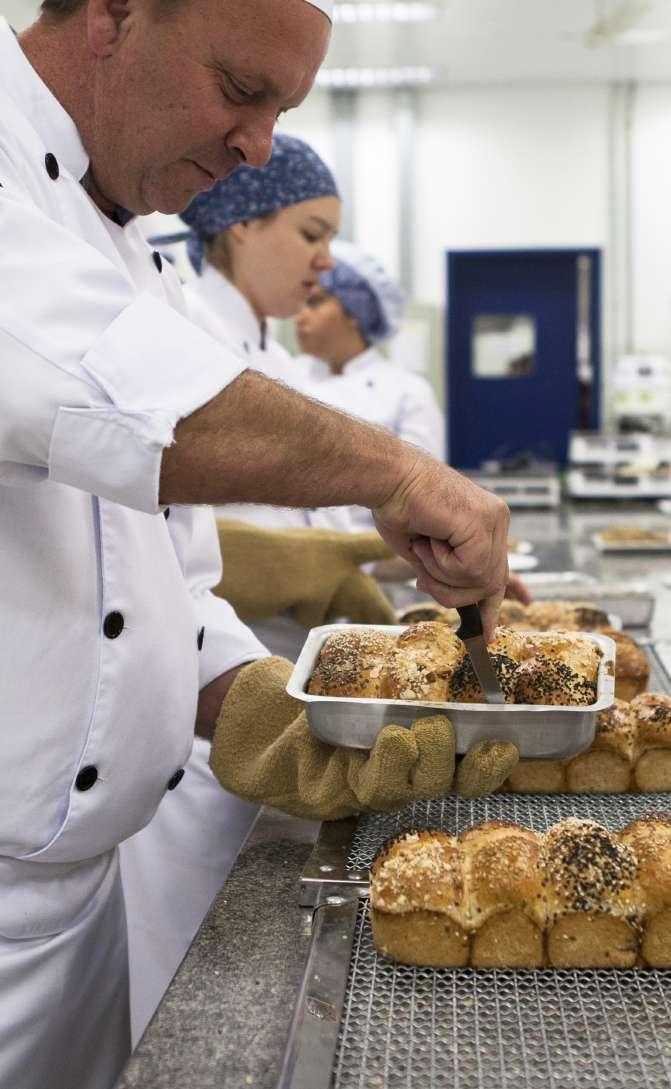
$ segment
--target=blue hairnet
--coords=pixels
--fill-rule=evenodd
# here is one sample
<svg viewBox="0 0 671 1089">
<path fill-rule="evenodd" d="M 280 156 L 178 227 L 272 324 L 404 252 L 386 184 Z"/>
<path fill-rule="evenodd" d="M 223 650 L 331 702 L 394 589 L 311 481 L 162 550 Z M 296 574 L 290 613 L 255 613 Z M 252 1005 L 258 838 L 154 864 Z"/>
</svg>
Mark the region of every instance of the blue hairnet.
<svg viewBox="0 0 671 1089">
<path fill-rule="evenodd" d="M 272 154 L 265 167 L 256 169 L 242 164 L 227 178 L 216 183 L 212 189 L 198 195 L 181 215 L 181 219 L 193 230 L 187 242 L 188 255 L 194 268 L 200 275 L 205 243 L 219 233 L 238 223 L 267 216 L 285 207 L 318 197 L 339 195 L 335 180 L 330 170 L 312 148 L 300 139 L 281 133 L 273 135 Z"/>
<path fill-rule="evenodd" d="M 335 242 L 331 248 L 335 261 L 335 268 L 320 275 L 319 280 L 322 287 L 339 301 L 347 313 L 357 321 L 364 340 L 369 344 L 383 341 L 393 336 L 398 332 L 404 315 L 406 299 L 403 289 L 391 280 L 380 264 L 373 258 L 360 252 L 351 243 Z"/>
</svg>

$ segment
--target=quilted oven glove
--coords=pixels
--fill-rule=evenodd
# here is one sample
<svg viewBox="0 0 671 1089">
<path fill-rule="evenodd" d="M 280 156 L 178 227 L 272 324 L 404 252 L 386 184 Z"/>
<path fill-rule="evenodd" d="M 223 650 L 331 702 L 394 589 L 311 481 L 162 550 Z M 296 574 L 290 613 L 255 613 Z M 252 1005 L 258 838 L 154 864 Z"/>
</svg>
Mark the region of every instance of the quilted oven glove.
<svg viewBox="0 0 671 1089">
<path fill-rule="evenodd" d="M 238 675 L 220 709 L 209 764 L 224 789 L 251 801 L 267 804 L 303 818 L 323 820 L 340 819 L 362 811 L 394 811 L 412 800 L 437 798 L 451 791 L 455 770 L 454 730 L 446 716 L 438 714 L 421 719 L 409 729 L 393 725 L 383 728 L 371 752 L 330 746 L 313 736 L 300 704 L 286 693 L 285 687 L 293 666 L 283 658 L 265 658 L 246 666 Z M 456 789 L 472 797 L 497 789 L 518 761 L 517 749 L 509 743 L 487 742 L 474 746 L 461 761 Z"/>
<path fill-rule="evenodd" d="M 238 521 L 221 519 L 217 522 L 223 562 L 223 577 L 215 592 L 229 601 L 243 620 L 249 622 L 287 612 L 298 623 L 308 628 L 322 624 L 336 617 L 346 617 L 353 622 L 387 624 L 397 623 L 396 614 L 374 579 L 360 571 L 361 564 L 389 557 L 394 554 L 375 531 L 352 534 L 329 530 L 305 528 L 280 530 L 266 529 Z"/>
</svg>

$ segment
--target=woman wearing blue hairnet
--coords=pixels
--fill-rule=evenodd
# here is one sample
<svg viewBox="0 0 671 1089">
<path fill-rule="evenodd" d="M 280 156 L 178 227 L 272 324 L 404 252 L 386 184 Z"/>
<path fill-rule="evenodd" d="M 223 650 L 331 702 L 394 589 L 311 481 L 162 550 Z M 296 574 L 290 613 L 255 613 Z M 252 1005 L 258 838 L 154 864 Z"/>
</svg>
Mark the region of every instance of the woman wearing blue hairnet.
<svg viewBox="0 0 671 1089">
<path fill-rule="evenodd" d="M 340 201 L 332 173 L 314 150 L 298 138 L 276 133 L 270 162 L 261 170 L 243 167 L 194 201 L 181 216 L 192 230 L 187 249 L 197 276 L 186 288 L 191 317 L 246 357 L 252 367 L 302 390 L 303 368 L 267 332 L 266 319 L 293 317 L 318 287 L 320 278 L 334 267 L 329 248 L 339 225 Z M 261 505 L 219 508 L 220 536 L 225 563 L 221 591 L 272 652 L 295 658 L 310 626 L 344 614 L 360 622 L 391 622 L 396 617 L 375 582 L 361 572 L 361 564 L 388 555 L 376 533 L 359 534 L 349 508 L 300 510 Z M 346 585 L 327 601 L 323 594 L 332 566 L 343 569 Z"/>
<path fill-rule="evenodd" d="M 405 306 L 404 293 L 377 261 L 346 242 L 336 242 L 333 247 L 334 265 L 320 275 L 318 284 L 295 319 L 297 339 L 303 352 L 303 391 L 334 407 L 353 412 L 370 422 L 383 426 L 401 438 L 426 450 L 441 461 L 445 455 L 445 421 L 429 383 L 419 375 L 387 359 L 378 347 L 395 336 L 402 322 Z M 360 508 L 350 508 L 355 524 L 365 527 L 373 524 L 370 514 Z"/>
</svg>

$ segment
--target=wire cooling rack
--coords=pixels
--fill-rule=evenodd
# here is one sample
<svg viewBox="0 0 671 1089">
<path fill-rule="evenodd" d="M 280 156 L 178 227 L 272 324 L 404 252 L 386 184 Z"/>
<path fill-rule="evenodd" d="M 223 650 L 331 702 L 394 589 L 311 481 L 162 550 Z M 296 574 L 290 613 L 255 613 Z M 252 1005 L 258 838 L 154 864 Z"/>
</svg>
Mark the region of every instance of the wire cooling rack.
<svg viewBox="0 0 671 1089">
<path fill-rule="evenodd" d="M 335 1089 L 593 1089 L 663 1089 L 671 1084 L 671 973 L 654 971 L 549 970 L 535 971 L 421 969 L 392 964 L 377 956 L 367 918 L 367 901 L 361 901 L 356 921 L 348 981 L 331 1085 Z"/>
<path fill-rule="evenodd" d="M 393 964 L 376 954 L 368 918 L 367 877 L 369 864 L 385 842 L 407 830 L 435 827 L 454 834 L 473 824 L 492 819 L 511 821 L 542 831 L 568 816 L 589 817 L 614 830 L 647 813 L 671 810 L 671 794 L 565 795 L 496 794 L 472 801 L 451 796 L 439 801 L 415 803 L 394 814 L 370 816 L 326 826 L 303 876 L 317 906 L 315 934 L 287 1052 L 279 1089 L 665 1089 L 671 1085 L 671 971 L 428 969 Z M 651 690 L 670 692 L 671 645 L 666 659 L 649 646 Z"/>
</svg>

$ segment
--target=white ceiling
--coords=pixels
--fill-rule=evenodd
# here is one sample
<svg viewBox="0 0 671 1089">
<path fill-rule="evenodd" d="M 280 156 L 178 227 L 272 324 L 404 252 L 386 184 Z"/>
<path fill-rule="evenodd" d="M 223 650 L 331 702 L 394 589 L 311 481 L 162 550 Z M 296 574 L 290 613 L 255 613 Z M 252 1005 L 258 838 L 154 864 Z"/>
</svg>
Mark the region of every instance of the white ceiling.
<svg viewBox="0 0 671 1089">
<path fill-rule="evenodd" d="M 629 0 L 633 8 L 649 8 L 635 21 L 636 32 L 663 31 L 664 35 L 656 44 L 588 46 L 585 39 L 595 22 L 622 8 L 622 0 L 434 0 L 441 14 L 438 19 L 418 24 L 337 24 L 327 62 L 330 67 L 426 65 L 437 68 L 440 83 L 559 82 L 600 82 L 614 80 L 671 81 L 671 1 L 662 0 L 646 5 Z"/>
<path fill-rule="evenodd" d="M 658 0 L 646 4 L 645 0 L 433 0 L 440 13 L 438 19 L 416 24 L 336 24 L 327 62 L 328 67 L 429 66 L 436 69 L 439 82 L 447 85 L 463 83 L 567 83 L 627 80 L 671 82 L 671 0 Z M 586 37 L 595 22 L 621 8 L 624 3 L 645 10 L 635 22 L 635 31 L 662 31 L 665 36 L 653 44 L 587 46 Z M 18 30 L 30 23 L 37 9 L 36 0 L 0 0 L 0 10 Z"/>
</svg>

